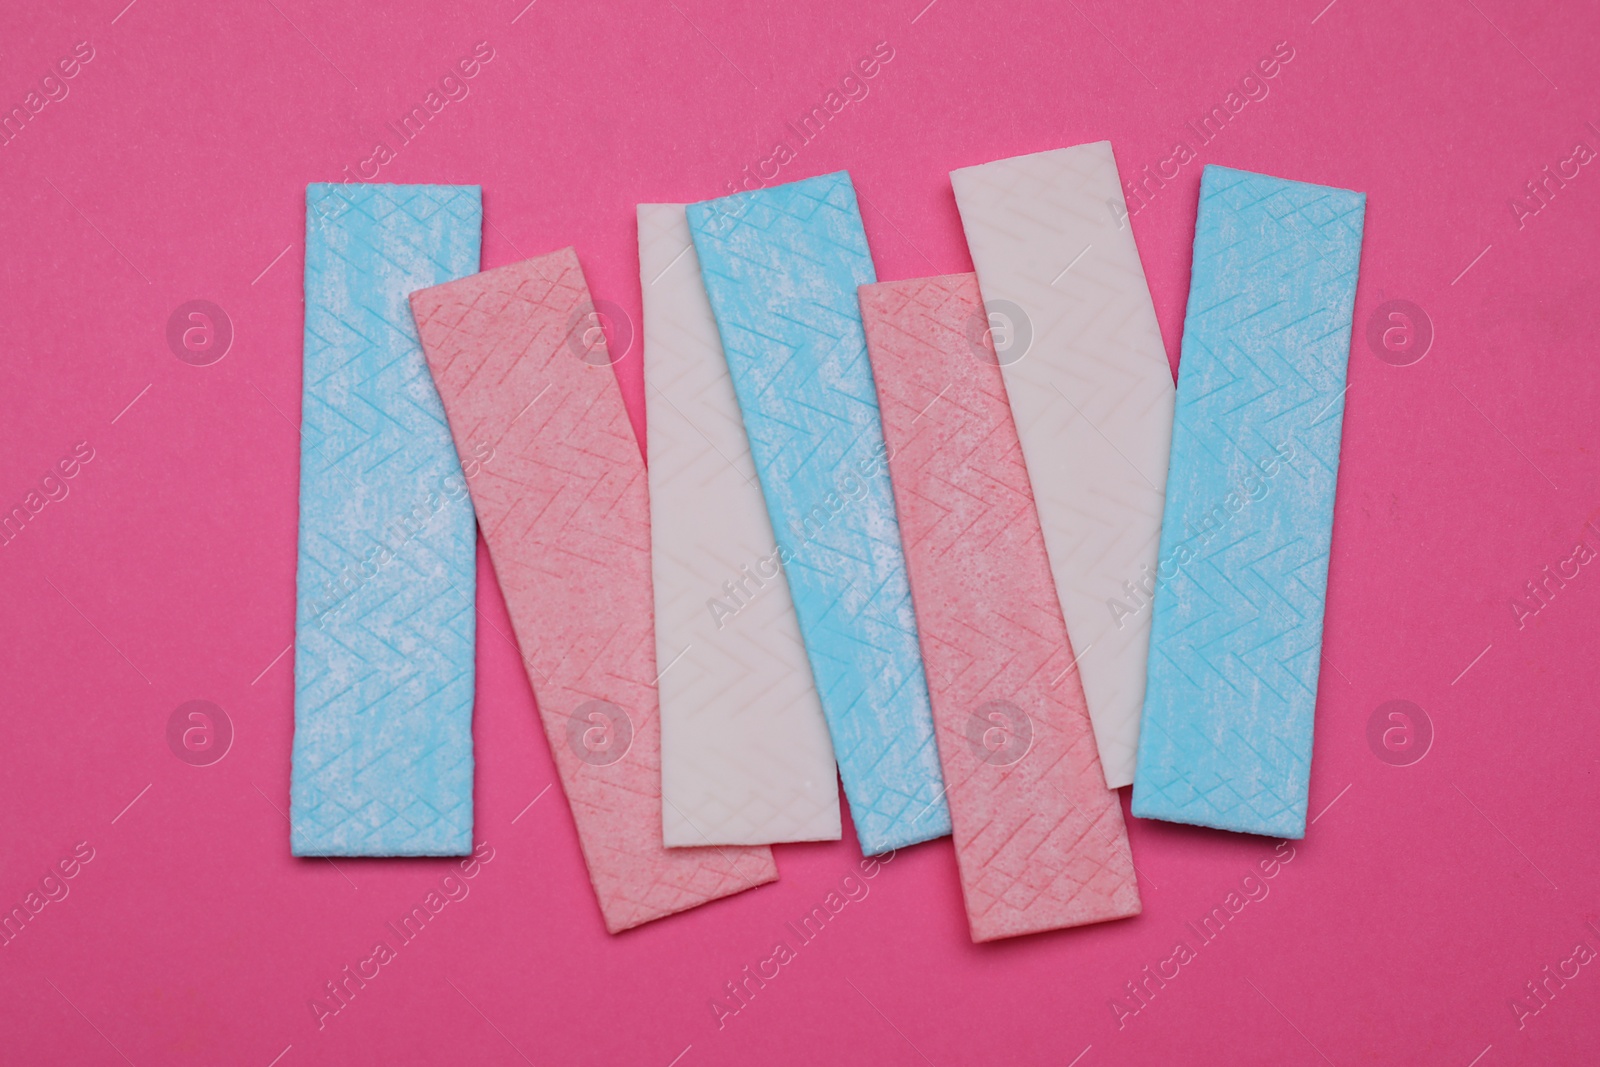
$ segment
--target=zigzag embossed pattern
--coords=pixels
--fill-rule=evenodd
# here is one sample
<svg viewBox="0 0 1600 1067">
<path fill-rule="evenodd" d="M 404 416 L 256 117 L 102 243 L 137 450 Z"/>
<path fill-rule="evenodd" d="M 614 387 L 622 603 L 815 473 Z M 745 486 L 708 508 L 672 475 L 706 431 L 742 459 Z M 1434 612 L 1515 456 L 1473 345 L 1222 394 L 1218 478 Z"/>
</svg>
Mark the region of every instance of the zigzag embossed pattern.
<svg viewBox="0 0 1600 1067">
<path fill-rule="evenodd" d="M 775 533 L 786 554 L 786 573 L 860 844 L 869 855 L 945 835 L 950 826 L 879 416 L 855 290 L 876 278 L 849 175 L 842 172 L 689 206 L 688 219 Z"/>
<path fill-rule="evenodd" d="M 1148 599 L 1160 531 L 1174 398 L 1172 375 L 1132 231 L 1110 142 L 1099 142 L 991 162 L 951 172 L 951 179 L 984 300 L 998 322 L 1011 328 L 1010 343 L 1026 350 L 1006 352 L 1003 373 L 1032 482 L 1063 613 L 1076 651 L 1107 783 L 1118 788 L 1132 781 L 1145 679 L 1151 616 Z"/>
<path fill-rule="evenodd" d="M 1132 916 L 1142 910 L 1119 800 L 1107 786 L 1050 568 L 1028 477 L 974 274 L 862 286 L 860 298 L 887 440 L 892 447 L 891 470 L 932 701 L 966 908 L 974 942 Z"/>
<path fill-rule="evenodd" d="M 505 598 L 607 929 L 614 933 L 776 879 L 775 865 L 767 847 L 667 849 L 662 842 L 660 759 L 646 474 L 575 252 L 569 248 L 411 295 L 417 326 L 462 458 L 488 455 L 470 482 L 471 494 Z"/>
<path fill-rule="evenodd" d="M 427 371 L 406 302 L 407 292 L 474 272 L 479 262 L 481 203 L 478 187 L 314 184 L 307 188 L 304 362 L 295 671 L 295 725 L 291 790 L 291 844 L 295 855 L 465 855 L 472 847 L 474 767 L 471 728 L 474 689 L 476 532 L 441 402 Z"/>
<path fill-rule="evenodd" d="M 1203 174 L 1181 366 L 1147 694 L 1132 808 L 1134 815 L 1289 838 L 1304 836 L 1326 587 L 1352 317 L 1366 195 L 1208 165 Z"/>
<path fill-rule="evenodd" d="M 837 777 L 831 745 L 767 513 L 682 205 L 638 205 L 654 590 L 661 712 L 664 838 L 668 845 L 753 844 L 840 838 L 841 830 Z"/>
</svg>

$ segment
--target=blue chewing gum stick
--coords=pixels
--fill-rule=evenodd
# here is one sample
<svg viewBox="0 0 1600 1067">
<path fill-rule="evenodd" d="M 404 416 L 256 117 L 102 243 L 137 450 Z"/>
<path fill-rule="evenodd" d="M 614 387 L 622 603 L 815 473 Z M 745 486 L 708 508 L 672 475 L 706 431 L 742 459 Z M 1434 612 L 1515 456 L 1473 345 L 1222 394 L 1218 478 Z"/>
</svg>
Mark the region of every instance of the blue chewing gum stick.
<svg viewBox="0 0 1600 1067">
<path fill-rule="evenodd" d="M 304 363 L 291 824 L 292 852 L 302 856 L 466 855 L 472 848 L 473 757 L 471 723 L 474 690 L 476 534 L 473 509 L 443 409 L 420 348 L 407 298 L 410 292 L 476 272 L 480 263 L 481 197 L 477 186 L 376 185 L 312 183 L 307 190 Z"/>
<path fill-rule="evenodd" d="M 1202 178 L 1156 586 L 1148 677 L 1132 802 L 1134 816 L 1289 838 L 1303 838 L 1352 315 L 1366 195 L 1208 165 Z"/>
<path fill-rule="evenodd" d="M 850 177 L 841 172 L 691 205 L 688 220 L 762 487 L 861 847 L 868 856 L 946 835 L 950 824 L 875 392 L 856 290 L 876 278 Z M 724 611 L 737 613 L 740 594 L 712 588 L 706 595 L 725 598 Z M 735 613 L 724 625 L 741 624 Z"/>
</svg>

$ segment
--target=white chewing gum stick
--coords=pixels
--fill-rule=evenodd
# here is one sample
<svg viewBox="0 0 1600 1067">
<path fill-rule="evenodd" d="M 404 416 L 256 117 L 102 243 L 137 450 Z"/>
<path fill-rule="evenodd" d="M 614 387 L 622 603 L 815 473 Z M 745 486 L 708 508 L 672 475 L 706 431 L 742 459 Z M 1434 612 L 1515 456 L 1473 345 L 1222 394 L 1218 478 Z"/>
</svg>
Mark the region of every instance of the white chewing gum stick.
<svg viewBox="0 0 1600 1067">
<path fill-rule="evenodd" d="M 682 204 L 638 205 L 646 395 L 648 468 L 661 720 L 664 841 L 667 846 L 729 845 L 839 839 L 842 831 L 833 751 L 715 323 Z"/>
<path fill-rule="evenodd" d="M 1107 784 L 1115 788 L 1132 783 L 1145 685 L 1154 588 L 1170 445 L 1175 390 L 1109 142 L 1097 142 L 954 170 L 951 179 L 1040 515 L 1047 552 L 1084 689 Z"/>
</svg>

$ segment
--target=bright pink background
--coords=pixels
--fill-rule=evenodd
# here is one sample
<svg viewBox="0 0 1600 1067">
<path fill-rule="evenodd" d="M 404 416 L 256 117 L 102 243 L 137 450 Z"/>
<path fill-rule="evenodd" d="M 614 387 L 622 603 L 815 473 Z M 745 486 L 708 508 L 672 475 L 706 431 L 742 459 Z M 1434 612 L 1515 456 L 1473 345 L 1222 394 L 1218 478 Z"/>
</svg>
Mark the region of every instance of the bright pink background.
<svg viewBox="0 0 1600 1067">
<path fill-rule="evenodd" d="M 9 509 L 80 439 L 98 455 L 0 556 L 5 756 L 0 762 L 0 907 L 13 907 L 78 840 L 97 856 L 0 957 L 0 1059 L 8 1064 L 397 1063 L 778 1063 L 1277 1064 L 1581 1062 L 1600 1038 L 1600 967 L 1589 965 L 1519 1030 L 1508 1000 L 1570 953 L 1599 909 L 1593 633 L 1600 620 L 1600 577 L 1586 568 L 1520 632 L 1509 599 L 1544 566 L 1565 558 L 1600 496 L 1595 466 L 1598 172 L 1589 165 L 1519 230 L 1507 199 L 1581 139 L 1598 148 L 1600 8 L 1579 2 L 1299 0 L 1292 4 L 1034 4 L 1018 14 L 968 0 L 882 4 L 639 0 L 606 12 L 566 0 L 478 2 L 397 3 L 347 12 L 304 0 L 216 5 L 69 0 L 61 11 L 14 3 L 0 17 L 0 103 L 11 104 L 80 38 L 98 54 L 0 155 L 0 242 L 8 333 L 0 376 L 0 504 Z M 896 56 L 783 175 L 852 170 L 883 278 L 969 270 L 946 171 L 999 157 L 1110 137 L 1126 175 L 1169 154 L 1171 143 L 1282 39 L 1297 53 L 1280 75 L 1134 221 L 1169 351 L 1178 352 L 1200 163 L 1220 163 L 1369 192 L 1311 796 L 1319 820 L 1270 888 L 1121 1030 L 1108 1003 L 1273 848 L 1261 840 L 1132 821 L 1146 912 L 1130 921 L 979 948 L 968 943 L 949 842 L 905 850 L 720 1033 L 707 1003 L 858 861 L 855 842 L 779 849 L 782 882 L 613 938 L 603 932 L 559 789 L 511 822 L 555 778 L 525 678 L 511 647 L 485 626 L 479 656 L 477 831 L 496 857 L 424 933 L 319 1032 L 307 1002 L 445 872 L 441 862 L 291 860 L 284 818 L 292 721 L 293 631 L 304 185 L 364 159 L 384 127 L 482 39 L 497 56 L 380 176 L 383 181 L 482 183 L 485 267 L 575 244 L 595 294 L 639 315 L 634 203 L 714 196 L 881 39 Z M 1363 340 L 1371 309 L 1395 296 L 1420 303 L 1438 332 L 1427 358 L 1403 369 L 1380 363 Z M 238 334 L 225 360 L 200 369 L 174 359 L 163 336 L 172 309 L 199 296 L 224 306 Z M 224 761 L 196 769 L 168 751 L 167 716 L 194 697 L 218 701 L 238 733 Z M 1396 697 L 1426 708 L 1438 735 L 1420 764 L 1392 768 L 1368 748 L 1368 716 Z M 637 423 L 642 414 L 638 347 L 617 368 Z M 479 604 L 503 632 L 505 609 L 485 565 Z"/>
</svg>

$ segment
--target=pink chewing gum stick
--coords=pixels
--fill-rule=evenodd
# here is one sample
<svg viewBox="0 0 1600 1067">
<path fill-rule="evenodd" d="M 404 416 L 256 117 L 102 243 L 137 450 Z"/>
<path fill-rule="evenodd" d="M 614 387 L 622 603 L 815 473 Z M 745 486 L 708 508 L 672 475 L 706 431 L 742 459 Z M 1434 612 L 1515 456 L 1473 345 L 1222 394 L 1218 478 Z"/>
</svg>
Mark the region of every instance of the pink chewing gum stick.
<svg viewBox="0 0 1600 1067">
<path fill-rule="evenodd" d="M 607 929 L 612 933 L 777 879 L 768 847 L 667 848 L 663 846 L 659 726 L 646 472 L 578 258 L 570 248 L 413 293 L 410 299 L 422 345 L 444 407 L 532 686 Z"/>
<path fill-rule="evenodd" d="M 1119 800 L 1107 787 L 1044 543 L 1040 523 L 975 275 L 963 274 L 861 286 L 860 302 L 890 458 L 890 470 L 926 670 L 971 936 L 978 942 L 1136 915 L 1142 910 Z"/>
</svg>

